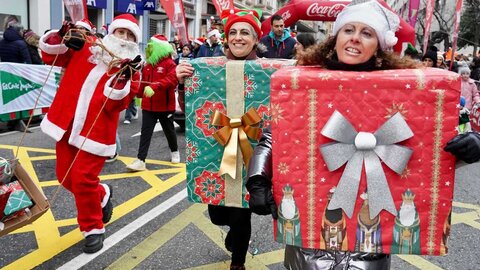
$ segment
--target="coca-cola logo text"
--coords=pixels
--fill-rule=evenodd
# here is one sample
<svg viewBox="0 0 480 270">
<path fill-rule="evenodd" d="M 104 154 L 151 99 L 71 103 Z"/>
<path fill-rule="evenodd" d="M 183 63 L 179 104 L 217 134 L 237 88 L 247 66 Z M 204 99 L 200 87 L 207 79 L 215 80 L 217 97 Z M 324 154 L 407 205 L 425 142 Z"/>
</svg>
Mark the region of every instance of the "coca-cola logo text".
<svg viewBox="0 0 480 270">
<path fill-rule="evenodd" d="M 317 3 L 313 3 L 307 8 L 307 12 L 306 14 L 311 17 L 328 17 L 332 18 L 337 16 L 346 5 L 342 4 L 335 4 L 331 6 L 322 6 Z"/>
<path fill-rule="evenodd" d="M 287 20 L 293 15 L 291 15 L 290 10 L 288 10 L 282 14 L 281 16 L 285 22 Z"/>
</svg>

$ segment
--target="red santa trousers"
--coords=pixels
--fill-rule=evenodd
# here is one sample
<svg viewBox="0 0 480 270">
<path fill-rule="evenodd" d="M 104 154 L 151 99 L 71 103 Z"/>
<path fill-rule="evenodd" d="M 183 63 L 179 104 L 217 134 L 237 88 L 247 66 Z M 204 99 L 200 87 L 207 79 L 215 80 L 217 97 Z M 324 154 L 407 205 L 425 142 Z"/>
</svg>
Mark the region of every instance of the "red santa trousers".
<svg viewBox="0 0 480 270">
<path fill-rule="evenodd" d="M 69 144 L 68 139 L 70 136 L 70 128 L 56 145 L 56 150 L 57 162 L 56 171 L 59 183 L 61 182 L 67 172 L 69 167 L 72 166 L 67 176 L 62 184 L 66 189 L 73 193 L 75 199 L 77 210 L 77 220 L 81 231 L 85 237 L 92 234 L 100 234 L 105 232 L 104 226 L 102 220 L 102 200 L 104 200 L 106 195 L 106 190 L 100 183 L 99 175 L 105 163 L 106 158 L 89 153 L 84 151 L 80 151 L 75 161 L 72 165 L 73 160 L 79 149 Z"/>
</svg>

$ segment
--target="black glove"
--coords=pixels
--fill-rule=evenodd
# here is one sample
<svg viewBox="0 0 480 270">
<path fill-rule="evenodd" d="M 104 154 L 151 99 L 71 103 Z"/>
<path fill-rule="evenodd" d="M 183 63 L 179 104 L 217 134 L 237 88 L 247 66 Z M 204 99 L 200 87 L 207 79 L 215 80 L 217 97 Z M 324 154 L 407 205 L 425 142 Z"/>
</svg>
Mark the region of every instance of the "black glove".
<svg viewBox="0 0 480 270">
<path fill-rule="evenodd" d="M 65 45 L 69 48 L 74 49 L 72 50 L 78 51 L 82 49 L 85 43 L 84 36 L 78 32 L 74 31 L 70 31 L 70 35 L 65 40 Z"/>
<path fill-rule="evenodd" d="M 259 215 L 267 215 L 271 214 L 274 219 L 278 219 L 277 207 L 274 200 L 271 185 L 271 181 L 259 175 L 248 178 L 246 187 L 250 194 L 249 205 L 250 209 L 255 213 Z"/>
<path fill-rule="evenodd" d="M 463 160 L 467 163 L 472 163 L 477 162 L 480 158 L 480 134 L 473 132 L 469 132 L 462 134 L 458 135 L 448 142 L 444 150 L 451 153 L 457 157 L 457 159 Z"/>
<path fill-rule="evenodd" d="M 74 28 L 74 27 L 73 23 L 66 21 L 64 21 L 62 25 L 62 26 L 58 32 L 58 35 L 63 38 L 70 30 Z"/>
<path fill-rule="evenodd" d="M 142 59 L 140 55 L 138 55 L 132 60 L 128 59 L 128 58 L 123 60 L 120 65 L 120 67 L 123 71 L 122 70 L 121 76 L 124 76 L 125 79 L 128 80 L 131 78 L 136 71 L 140 70 L 141 66 L 141 63 Z"/>
</svg>

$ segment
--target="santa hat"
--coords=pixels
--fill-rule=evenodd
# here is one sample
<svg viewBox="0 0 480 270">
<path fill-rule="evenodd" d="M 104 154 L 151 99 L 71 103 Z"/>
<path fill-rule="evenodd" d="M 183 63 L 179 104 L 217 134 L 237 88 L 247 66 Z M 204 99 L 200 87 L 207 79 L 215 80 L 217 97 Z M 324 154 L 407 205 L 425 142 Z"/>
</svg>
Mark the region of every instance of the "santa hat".
<svg viewBox="0 0 480 270">
<path fill-rule="evenodd" d="M 389 50 L 397 43 L 398 39 L 395 35 L 395 32 L 400 28 L 400 19 L 398 15 L 383 6 L 376 0 L 372 0 L 365 2 L 365 0 L 354 0 L 338 14 L 333 27 L 333 35 L 336 35 L 343 26 L 348 23 L 357 22 L 365 24 L 371 27 L 375 30 L 380 46 L 383 51 Z"/>
<path fill-rule="evenodd" d="M 138 22 L 134 16 L 130 14 L 123 14 L 115 17 L 111 24 L 109 25 L 108 30 L 108 34 L 113 34 L 114 31 L 119 28 L 124 28 L 129 30 L 134 34 L 137 43 L 140 41 L 141 37 L 141 31 L 138 25 Z"/>
<path fill-rule="evenodd" d="M 259 40 L 262 35 L 260 18 L 262 14 L 262 11 L 258 9 L 249 10 L 243 9 L 230 9 L 228 10 L 224 10 L 221 15 L 221 18 L 225 26 L 224 31 L 226 39 L 228 39 L 228 34 L 231 27 L 234 23 L 241 22 L 245 22 L 251 25 L 256 33 Z"/>
<path fill-rule="evenodd" d="M 193 42 L 199 45 L 203 45 L 204 42 L 199 39 L 201 38 L 195 38 L 197 39 L 193 40 Z"/>
<path fill-rule="evenodd" d="M 214 29 L 210 31 L 207 34 L 207 38 L 209 38 L 213 36 L 216 36 L 218 38 L 220 35 L 220 33 L 218 29 Z"/>
<path fill-rule="evenodd" d="M 75 26 L 79 26 L 84 28 L 91 32 L 92 32 L 92 31 L 94 27 L 92 23 L 86 18 L 85 18 L 81 20 L 80 20 L 75 23 Z"/>
<path fill-rule="evenodd" d="M 155 34 L 155 35 L 151 37 L 151 40 L 158 43 L 162 44 L 166 44 L 170 46 L 168 41 L 166 37 L 163 35 L 159 34 Z"/>
<path fill-rule="evenodd" d="M 160 34 L 156 34 L 150 38 L 150 43 L 149 41 L 148 46 L 152 48 L 151 50 L 147 50 L 147 62 L 151 64 L 155 64 L 160 60 L 168 56 L 169 57 L 174 51 L 174 50 L 171 44 L 170 44 L 165 36 Z"/>
</svg>

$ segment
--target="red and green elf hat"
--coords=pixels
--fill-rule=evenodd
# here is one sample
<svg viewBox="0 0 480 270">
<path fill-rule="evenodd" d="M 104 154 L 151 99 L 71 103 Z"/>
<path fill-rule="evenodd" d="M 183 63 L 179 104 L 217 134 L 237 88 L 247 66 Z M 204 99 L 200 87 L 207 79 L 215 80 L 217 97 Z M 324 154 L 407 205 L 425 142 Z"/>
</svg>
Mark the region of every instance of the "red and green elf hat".
<svg viewBox="0 0 480 270">
<path fill-rule="evenodd" d="M 221 16 L 224 26 L 224 33 L 227 40 L 228 38 L 228 34 L 231 27 L 234 23 L 241 22 L 245 22 L 251 25 L 254 29 L 259 39 L 260 39 L 262 35 L 260 18 L 262 14 L 262 11 L 258 9 L 246 10 L 248 9 L 227 9 L 222 12 Z"/>
</svg>

